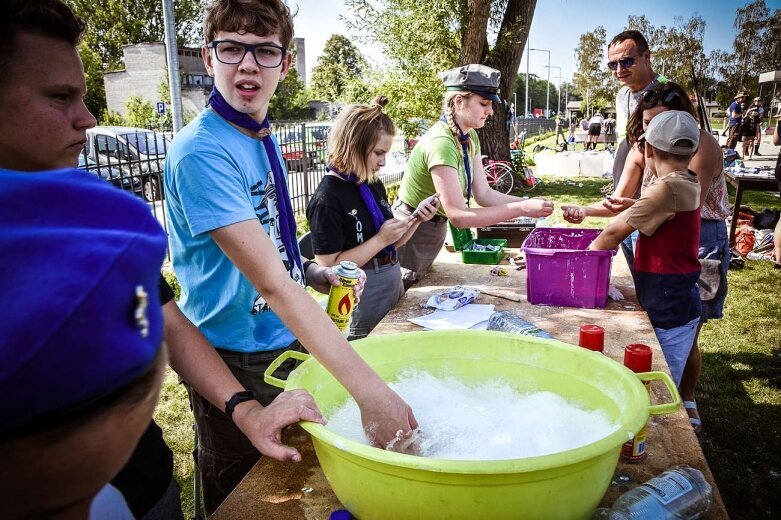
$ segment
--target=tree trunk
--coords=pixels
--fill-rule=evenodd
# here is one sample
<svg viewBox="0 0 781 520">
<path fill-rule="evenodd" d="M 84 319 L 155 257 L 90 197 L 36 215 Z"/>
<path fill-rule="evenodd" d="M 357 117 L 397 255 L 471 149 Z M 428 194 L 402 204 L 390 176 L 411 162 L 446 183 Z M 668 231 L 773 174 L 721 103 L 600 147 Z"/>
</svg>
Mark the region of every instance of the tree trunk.
<svg viewBox="0 0 781 520">
<path fill-rule="evenodd" d="M 461 50 L 458 64 L 463 65 L 474 63 L 482 63 L 485 56 L 485 51 L 488 46 L 486 36 L 491 4 L 491 0 L 468 0 L 467 5 L 467 11 L 463 26 Z"/>
<path fill-rule="evenodd" d="M 500 97 L 506 101 L 500 105 L 494 103 L 494 114 L 482 129 L 478 130 L 483 154 L 495 160 L 510 160 L 508 117 L 509 111 L 509 100 L 528 36 L 537 0 L 508 0 L 495 46 L 486 56 L 480 56 L 482 63 L 501 71 L 500 90 Z M 478 20 L 471 18 L 463 33 L 461 56 L 470 58 L 477 55 L 467 54 L 466 49 L 477 49 L 476 43 L 467 40 L 468 36 L 475 40 Z M 485 16 L 482 27 L 482 37 L 484 42 L 488 12 L 488 8 L 484 6 Z M 472 6 L 482 5 L 491 2 L 469 0 L 469 12 L 472 13 Z M 473 61 L 460 61 L 460 65 L 475 62 Z"/>
</svg>

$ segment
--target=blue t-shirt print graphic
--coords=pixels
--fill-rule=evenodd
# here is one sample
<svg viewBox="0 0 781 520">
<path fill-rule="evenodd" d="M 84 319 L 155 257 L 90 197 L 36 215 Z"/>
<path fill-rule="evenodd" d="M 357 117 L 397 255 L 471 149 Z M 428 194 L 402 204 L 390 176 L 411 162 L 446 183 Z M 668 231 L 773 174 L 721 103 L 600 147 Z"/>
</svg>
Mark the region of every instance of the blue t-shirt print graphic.
<svg viewBox="0 0 781 520">
<path fill-rule="evenodd" d="M 290 258 L 281 238 L 279 222 L 280 217 L 277 208 L 277 194 L 272 173 L 269 171 L 265 177 L 265 182 L 261 180 L 250 188 L 250 194 L 254 200 L 260 199 L 254 209 L 259 221 L 263 227 L 268 229 L 268 235 L 276 246 L 285 267 L 291 278 L 300 285 L 305 286 L 303 275 L 295 262 L 291 262 Z M 271 311 L 270 307 L 261 294 L 257 294 L 252 306 L 250 313 L 254 315 Z"/>
</svg>

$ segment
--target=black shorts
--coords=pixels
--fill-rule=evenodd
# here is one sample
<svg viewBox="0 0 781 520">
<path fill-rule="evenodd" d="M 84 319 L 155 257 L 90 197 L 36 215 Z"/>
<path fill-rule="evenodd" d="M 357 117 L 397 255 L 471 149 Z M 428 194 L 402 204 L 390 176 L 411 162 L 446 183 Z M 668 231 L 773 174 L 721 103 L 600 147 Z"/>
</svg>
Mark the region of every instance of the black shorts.
<svg viewBox="0 0 781 520">
<path fill-rule="evenodd" d="M 593 123 L 595 124 L 590 124 L 588 130 L 588 135 L 591 136 L 599 136 L 601 133 L 601 129 L 602 125 L 598 123 Z"/>
</svg>

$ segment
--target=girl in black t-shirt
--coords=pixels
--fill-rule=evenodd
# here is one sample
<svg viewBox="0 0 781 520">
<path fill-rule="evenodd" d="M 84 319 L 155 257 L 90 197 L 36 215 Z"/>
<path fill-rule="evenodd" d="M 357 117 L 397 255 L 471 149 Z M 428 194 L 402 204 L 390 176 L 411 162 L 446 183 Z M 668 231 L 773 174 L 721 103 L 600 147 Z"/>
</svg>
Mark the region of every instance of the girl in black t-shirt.
<svg viewBox="0 0 781 520">
<path fill-rule="evenodd" d="M 394 219 L 385 188 L 377 173 L 385 163 L 385 156 L 392 146 L 395 128 L 391 120 L 382 110 L 388 99 L 380 96 L 370 105 L 356 105 L 346 108 L 335 122 L 329 137 L 328 173 L 317 188 L 307 208 L 315 260 L 322 266 L 334 266 L 345 260 L 354 262 L 366 272 L 367 278 L 360 305 L 353 312 L 350 333 L 351 338 L 359 338 L 367 335 L 403 295 L 401 269 L 397 261 L 396 248 L 405 243 L 423 221 L 431 219 L 436 214 L 436 203 L 421 202 L 415 218 Z"/>
</svg>

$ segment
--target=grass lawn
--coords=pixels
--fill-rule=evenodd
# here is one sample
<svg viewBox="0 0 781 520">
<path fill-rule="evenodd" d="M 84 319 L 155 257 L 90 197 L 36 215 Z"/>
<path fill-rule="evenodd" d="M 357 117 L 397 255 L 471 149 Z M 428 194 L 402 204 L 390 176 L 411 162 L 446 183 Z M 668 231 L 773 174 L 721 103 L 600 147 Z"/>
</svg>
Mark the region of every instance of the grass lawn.
<svg viewBox="0 0 781 520">
<path fill-rule="evenodd" d="M 781 273 L 768 262 L 747 261 L 745 269 L 729 272 L 729 288 L 724 319 L 710 322 L 703 329 L 700 339 L 704 363 L 698 394 L 698 403 L 704 426 L 702 446 L 730 516 L 736 519 L 781 518 L 781 411 Z M 182 497 L 186 518 L 192 517 L 192 421 L 185 392 L 170 369 L 155 417 L 164 430 L 166 440 L 175 453 L 176 476 L 182 487 Z M 593 178 L 545 179 L 526 195 L 550 197 L 558 205 L 566 203 L 586 204 L 601 198 L 600 188 L 608 181 Z M 745 192 L 743 202 L 757 210 L 767 207 L 781 208 L 778 197 L 756 192 Z M 558 210 L 548 220 L 551 225 L 565 225 Z M 586 220 L 586 227 L 601 227 L 607 222 L 603 219 Z M 734 191 L 729 194 L 734 201 Z"/>
</svg>

